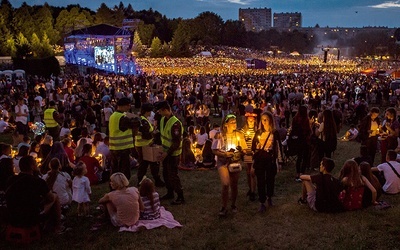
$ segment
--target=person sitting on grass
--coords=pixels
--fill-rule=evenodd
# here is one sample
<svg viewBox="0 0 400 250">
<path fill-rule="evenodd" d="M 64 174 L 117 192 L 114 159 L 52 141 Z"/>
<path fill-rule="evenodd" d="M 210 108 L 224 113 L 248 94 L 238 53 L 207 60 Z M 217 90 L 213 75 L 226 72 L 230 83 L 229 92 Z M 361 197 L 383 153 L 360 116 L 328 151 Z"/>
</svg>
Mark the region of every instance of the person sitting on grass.
<svg viewBox="0 0 400 250">
<path fill-rule="evenodd" d="M 361 175 L 360 168 L 355 160 L 350 159 L 345 162 L 340 172 L 340 178 L 345 188 L 345 193 L 343 196 L 342 202 L 346 211 L 355 210 L 363 208 L 363 197 L 367 192 L 366 190 L 368 189 L 372 195 L 372 197 L 368 203 L 370 204 L 377 205 L 376 199 L 377 195 L 377 191 L 376 190 L 366 177 Z"/>
<path fill-rule="evenodd" d="M 343 141 L 353 141 L 357 139 L 359 131 L 357 129 L 354 124 L 351 124 L 349 129 L 347 130 L 345 134 L 341 139 Z"/>
<path fill-rule="evenodd" d="M 98 202 L 106 207 L 105 213 L 107 217 L 109 217 L 111 222 L 113 226 L 118 227 L 126 226 L 129 227 L 135 224 L 139 220 L 140 212 L 144 210 L 143 204 L 139 193 L 138 189 L 134 187 L 128 187 L 129 183 L 128 179 L 126 178 L 124 174 L 120 172 L 116 172 L 110 176 L 110 182 L 111 188 L 115 191 L 112 191 L 104 195 Z"/>
<path fill-rule="evenodd" d="M 312 175 L 301 175 L 300 178 L 302 181 L 302 196 L 298 202 L 302 204 L 308 203 L 309 207 L 313 210 L 319 212 L 334 213 L 343 211 L 343 206 L 339 199 L 339 194 L 343 191 L 343 187 L 340 181 L 331 175 L 332 170 L 334 169 L 335 165 L 334 161 L 330 158 L 324 157 L 321 162 L 319 168 L 320 174 Z"/>
<path fill-rule="evenodd" d="M 159 195 L 155 190 L 155 185 L 150 179 L 145 177 L 140 183 L 139 191 L 141 199 L 143 203 L 143 210 L 140 211 L 140 220 L 152 220 L 160 218 L 160 204 Z"/>
<path fill-rule="evenodd" d="M 19 162 L 20 173 L 11 177 L 7 182 L 5 195 L 7 204 L 8 220 L 11 225 L 19 227 L 25 227 L 34 226 L 41 222 L 45 225 L 53 225 L 53 231 L 60 234 L 71 229 L 63 227 L 61 220 L 61 208 L 58 196 L 49 189 L 45 181 L 38 177 L 34 176 L 34 172 L 38 172 L 37 168 L 37 164 L 35 160 L 32 156 L 23 156 Z"/>
<path fill-rule="evenodd" d="M 383 184 L 381 181 L 383 191 L 387 194 L 396 194 L 400 193 L 400 163 L 396 161 L 397 155 L 397 153 L 393 150 L 388 150 L 386 156 L 386 162 L 382 163 L 376 167 L 372 167 L 371 170 L 374 172 L 382 171 L 385 178 L 385 182 Z"/>
</svg>

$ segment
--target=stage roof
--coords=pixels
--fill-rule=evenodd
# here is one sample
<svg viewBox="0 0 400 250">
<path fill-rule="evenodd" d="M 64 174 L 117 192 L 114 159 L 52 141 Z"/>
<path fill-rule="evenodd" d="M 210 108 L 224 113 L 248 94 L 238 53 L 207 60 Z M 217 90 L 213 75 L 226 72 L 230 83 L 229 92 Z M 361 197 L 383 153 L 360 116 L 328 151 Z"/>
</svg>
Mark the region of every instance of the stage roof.
<svg viewBox="0 0 400 250">
<path fill-rule="evenodd" d="M 129 30 L 124 29 L 106 24 L 101 24 L 97 25 L 72 31 L 68 36 L 68 37 L 79 36 L 126 36 L 131 36 L 131 34 Z"/>
</svg>

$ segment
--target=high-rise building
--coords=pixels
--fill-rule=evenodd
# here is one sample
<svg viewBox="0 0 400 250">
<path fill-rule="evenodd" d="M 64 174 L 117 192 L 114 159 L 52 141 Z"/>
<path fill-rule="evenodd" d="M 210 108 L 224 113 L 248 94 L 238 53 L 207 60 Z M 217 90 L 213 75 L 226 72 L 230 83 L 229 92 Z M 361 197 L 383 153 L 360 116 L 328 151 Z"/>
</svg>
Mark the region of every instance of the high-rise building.
<svg viewBox="0 0 400 250">
<path fill-rule="evenodd" d="M 291 13 L 285 12 L 287 13 L 274 13 L 273 18 L 273 27 L 275 28 L 284 29 L 288 29 L 301 28 L 302 26 L 302 18 L 301 13 L 296 12 L 292 13 Z"/>
<path fill-rule="evenodd" d="M 243 9 L 239 8 L 239 20 L 244 23 L 244 24 L 246 31 L 251 31 L 258 32 L 269 29 L 272 27 L 272 13 L 271 8 L 257 8 L 249 9 L 251 8 Z"/>
</svg>

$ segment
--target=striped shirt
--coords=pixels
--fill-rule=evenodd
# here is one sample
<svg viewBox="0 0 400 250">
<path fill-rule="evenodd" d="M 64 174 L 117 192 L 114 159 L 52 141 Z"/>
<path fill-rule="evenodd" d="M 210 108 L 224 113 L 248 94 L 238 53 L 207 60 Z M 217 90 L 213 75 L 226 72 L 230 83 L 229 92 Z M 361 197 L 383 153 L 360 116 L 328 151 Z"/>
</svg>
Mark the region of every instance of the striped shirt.
<svg viewBox="0 0 400 250">
<path fill-rule="evenodd" d="M 141 198 L 144 206 L 144 211 L 140 213 L 140 220 L 152 220 L 160 218 L 160 205 L 159 194 L 156 192 L 154 192 L 153 195 L 154 207 L 154 211 L 153 208 L 152 208 L 150 200 L 146 197 L 142 196 Z"/>
</svg>

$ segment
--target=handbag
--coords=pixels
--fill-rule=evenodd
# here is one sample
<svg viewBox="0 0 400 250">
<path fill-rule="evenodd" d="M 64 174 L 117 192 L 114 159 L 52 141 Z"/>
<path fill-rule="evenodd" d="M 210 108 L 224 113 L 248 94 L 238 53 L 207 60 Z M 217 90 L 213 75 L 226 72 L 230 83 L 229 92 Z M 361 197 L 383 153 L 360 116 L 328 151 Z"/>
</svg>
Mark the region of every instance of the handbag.
<svg viewBox="0 0 400 250">
<path fill-rule="evenodd" d="M 264 143 L 263 147 L 255 152 L 253 157 L 254 161 L 261 161 L 265 160 L 268 156 L 269 152 L 265 151 L 264 149 L 267 142 L 271 134 L 270 132 Z"/>
<path fill-rule="evenodd" d="M 228 171 L 232 173 L 239 172 L 242 170 L 242 166 L 240 162 L 234 162 L 236 163 L 232 163 L 228 164 Z"/>
</svg>

